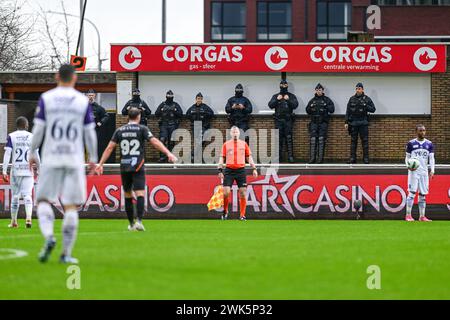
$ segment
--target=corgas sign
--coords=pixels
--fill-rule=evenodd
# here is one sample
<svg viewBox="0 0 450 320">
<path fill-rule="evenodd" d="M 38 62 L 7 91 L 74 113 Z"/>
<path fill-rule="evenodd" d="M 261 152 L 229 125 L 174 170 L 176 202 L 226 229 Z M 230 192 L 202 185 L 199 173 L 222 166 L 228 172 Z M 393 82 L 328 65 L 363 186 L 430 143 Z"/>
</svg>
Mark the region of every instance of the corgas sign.
<svg viewBox="0 0 450 320">
<path fill-rule="evenodd" d="M 333 47 L 335 46 L 325 46 L 327 47 L 316 46 L 311 49 L 310 53 L 310 57 L 313 62 L 319 63 L 324 61 L 327 62 L 345 62 L 351 63 L 353 62 L 360 63 L 367 62 L 365 63 L 377 62 L 387 63 L 392 60 L 391 49 L 390 47 L 364 47 L 360 46 L 352 48 L 345 46 Z"/>
<path fill-rule="evenodd" d="M 271 72 L 275 71 L 286 72 L 372 72 L 380 73 L 387 72 L 406 72 L 410 73 L 425 72 L 446 72 L 446 46 L 442 45 L 380 44 L 327 44 L 285 44 L 281 45 L 259 44 L 208 44 L 196 45 L 180 44 L 178 45 L 111 45 L 111 71 L 174 72 Z"/>
<path fill-rule="evenodd" d="M 230 47 L 226 46 L 206 46 L 208 47 L 194 46 L 189 47 L 183 46 L 167 46 L 163 49 L 162 54 L 164 61 L 169 62 L 177 61 L 180 62 L 187 62 L 185 61 L 194 62 L 220 62 L 224 61 L 229 62 L 238 62 L 242 61 L 242 47 L 238 46 L 234 46 Z"/>
</svg>

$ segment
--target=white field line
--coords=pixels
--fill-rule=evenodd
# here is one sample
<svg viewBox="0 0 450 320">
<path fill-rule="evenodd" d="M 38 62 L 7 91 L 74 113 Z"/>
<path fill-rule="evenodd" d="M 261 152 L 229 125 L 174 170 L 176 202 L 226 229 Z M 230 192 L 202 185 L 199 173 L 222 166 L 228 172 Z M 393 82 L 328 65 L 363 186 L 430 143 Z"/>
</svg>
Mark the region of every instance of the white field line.
<svg viewBox="0 0 450 320">
<path fill-rule="evenodd" d="M 0 248 L 0 260 L 6 260 L 24 257 L 28 255 L 28 252 L 22 250 L 16 249 L 4 248 Z"/>
<path fill-rule="evenodd" d="M 107 232 L 109 231 L 105 232 L 79 232 L 78 235 L 81 236 L 88 236 L 110 234 L 115 234 L 130 233 L 130 231 L 115 231 Z M 26 238 L 42 237 L 42 235 L 40 234 L 21 234 L 15 235 L 11 234 L 13 235 L 1 236 L 0 235 L 0 240 L 7 239 Z"/>
</svg>

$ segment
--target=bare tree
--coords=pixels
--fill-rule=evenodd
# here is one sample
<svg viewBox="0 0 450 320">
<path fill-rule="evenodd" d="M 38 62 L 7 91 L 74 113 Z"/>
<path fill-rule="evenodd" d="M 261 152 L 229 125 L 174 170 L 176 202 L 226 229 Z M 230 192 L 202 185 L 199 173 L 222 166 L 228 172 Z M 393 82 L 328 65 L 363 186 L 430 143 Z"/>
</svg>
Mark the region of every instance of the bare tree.
<svg viewBox="0 0 450 320">
<path fill-rule="evenodd" d="M 69 62 L 70 58 L 71 43 L 73 40 L 73 30 L 71 30 L 66 11 L 65 5 L 63 0 L 60 1 L 63 19 L 58 19 L 53 14 L 46 11 L 41 7 L 38 16 L 39 18 L 38 29 L 41 36 L 41 41 L 44 46 L 42 49 L 47 52 L 51 59 L 50 61 L 54 70 L 56 61 L 58 65 Z"/>
<path fill-rule="evenodd" d="M 34 70 L 40 70 L 48 68 L 48 64 L 39 52 L 33 51 L 32 47 L 36 39 L 34 37 L 34 28 L 36 24 L 36 18 L 24 12 L 23 7 L 24 2 L 19 3 L 18 0 L 12 1 L 4 0 L 0 12 L 0 71 L 10 70 L 14 71 L 19 70 L 25 71 Z"/>
<path fill-rule="evenodd" d="M 70 58 L 70 43 L 72 35 L 71 34 L 67 17 L 68 18 L 65 7 L 64 2 L 61 0 L 62 11 L 64 15 L 64 38 L 66 46 L 67 58 L 68 61 Z"/>
<path fill-rule="evenodd" d="M 61 64 L 70 62 L 70 55 L 75 46 L 78 24 L 72 20 L 74 15 L 67 13 L 65 2 L 67 0 L 60 0 L 60 12 L 49 11 L 35 2 L 33 3 L 28 0 L 0 0 L 2 3 L 0 10 L 0 71 L 7 70 L 15 71 L 18 70 L 24 71 L 41 70 L 56 70 Z M 24 7 L 32 8 L 27 11 Z"/>
</svg>

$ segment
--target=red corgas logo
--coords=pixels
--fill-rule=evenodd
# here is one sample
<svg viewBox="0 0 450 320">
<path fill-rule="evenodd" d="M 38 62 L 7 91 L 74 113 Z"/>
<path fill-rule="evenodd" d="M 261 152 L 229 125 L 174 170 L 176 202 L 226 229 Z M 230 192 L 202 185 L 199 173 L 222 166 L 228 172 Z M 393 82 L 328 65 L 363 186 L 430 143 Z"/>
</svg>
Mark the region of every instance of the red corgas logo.
<svg viewBox="0 0 450 320">
<path fill-rule="evenodd" d="M 434 68 L 437 63 L 437 56 L 436 52 L 432 49 L 428 47 L 420 47 L 415 53 L 413 59 L 414 65 L 415 63 L 416 68 L 422 71 L 428 71 Z"/>
<path fill-rule="evenodd" d="M 135 69 L 141 64 L 142 58 L 141 52 L 135 47 L 131 46 L 127 46 L 122 49 L 119 54 L 119 62 L 120 64 L 124 69 L 131 70 Z"/>
<path fill-rule="evenodd" d="M 272 47 L 267 50 L 265 56 L 265 62 L 268 67 L 273 70 L 277 70 L 277 71 L 282 69 L 287 66 L 288 60 L 288 54 L 286 50 L 284 48 L 276 46 L 277 47 Z"/>
</svg>

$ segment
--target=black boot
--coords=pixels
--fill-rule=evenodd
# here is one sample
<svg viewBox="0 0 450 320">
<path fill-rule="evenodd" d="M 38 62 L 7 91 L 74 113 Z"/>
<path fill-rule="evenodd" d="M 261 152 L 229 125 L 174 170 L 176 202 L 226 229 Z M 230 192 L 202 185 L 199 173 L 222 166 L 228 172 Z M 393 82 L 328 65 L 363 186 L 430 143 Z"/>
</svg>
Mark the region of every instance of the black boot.
<svg viewBox="0 0 450 320">
<path fill-rule="evenodd" d="M 351 164 L 355 164 L 356 162 L 356 155 L 358 136 L 354 137 L 353 135 L 351 138 L 351 148 L 350 153 L 351 153 L 349 161 L 346 163 Z"/>
<path fill-rule="evenodd" d="M 280 137 L 279 142 L 279 157 L 278 161 L 279 163 L 283 163 L 283 151 L 284 139 L 281 139 Z"/>
<path fill-rule="evenodd" d="M 310 158 L 308 163 L 311 164 L 315 163 L 316 162 L 316 158 L 317 142 L 317 137 L 311 137 L 310 140 Z"/>
<path fill-rule="evenodd" d="M 369 164 L 369 147 L 368 138 L 364 137 L 362 141 L 363 151 L 363 160 L 364 164 Z"/>
<path fill-rule="evenodd" d="M 288 161 L 289 163 L 293 163 L 295 162 L 294 159 L 293 144 L 293 140 L 291 135 L 287 136 L 287 145 L 288 157 Z"/>
<path fill-rule="evenodd" d="M 317 163 L 323 163 L 324 156 L 325 144 L 325 137 L 321 136 L 318 140 L 318 159 Z"/>
</svg>

